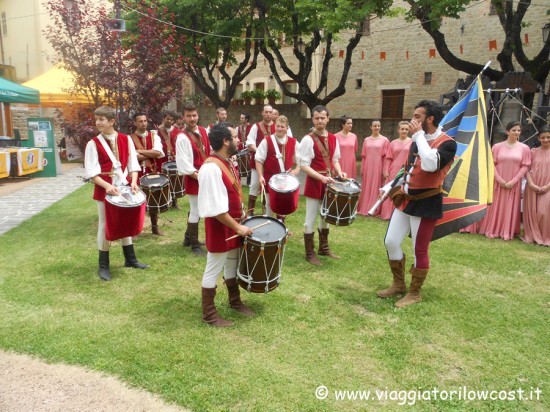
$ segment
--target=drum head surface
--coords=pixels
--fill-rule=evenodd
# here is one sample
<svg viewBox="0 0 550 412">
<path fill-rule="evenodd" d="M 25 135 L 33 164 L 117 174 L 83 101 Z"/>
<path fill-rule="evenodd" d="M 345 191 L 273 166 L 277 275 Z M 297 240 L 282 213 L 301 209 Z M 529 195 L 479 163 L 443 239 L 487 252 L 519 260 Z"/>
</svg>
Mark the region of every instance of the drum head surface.
<svg viewBox="0 0 550 412">
<path fill-rule="evenodd" d="M 248 149 L 244 149 L 240 151 L 239 150 L 236 154 L 236 157 L 240 157 L 249 155 L 249 153 L 250 153 Z"/>
<path fill-rule="evenodd" d="M 110 203 L 119 207 L 130 208 L 138 206 L 144 203 L 146 199 L 145 194 L 141 191 L 139 191 L 135 194 L 133 194 L 129 186 L 118 187 L 118 189 L 121 194 L 116 196 L 110 195 L 106 195 L 105 200 Z"/>
<path fill-rule="evenodd" d="M 278 192 L 291 192 L 295 190 L 299 187 L 299 180 L 295 176 L 285 173 L 281 173 L 272 176 L 269 181 L 269 187 L 274 190 Z"/>
<path fill-rule="evenodd" d="M 140 181 L 140 185 L 146 187 L 161 187 L 165 186 L 170 183 L 169 182 L 169 177 L 165 175 L 161 174 L 148 174 L 146 175 L 141 177 Z"/>
<path fill-rule="evenodd" d="M 174 170 L 177 171 L 177 163 L 174 161 L 169 161 L 171 162 L 167 162 L 163 163 L 161 167 L 163 171 L 172 171 L 172 174 Z"/>
<path fill-rule="evenodd" d="M 357 182 L 353 181 L 354 180 L 350 180 L 348 181 L 337 181 L 334 183 L 332 183 L 328 186 L 331 186 L 334 190 L 338 192 L 349 193 L 357 193 L 361 191 L 360 187 Z"/>
<path fill-rule="evenodd" d="M 278 220 L 277 219 L 264 216 L 254 216 L 244 220 L 241 224 L 250 228 L 260 225 L 269 221 L 270 223 L 257 229 L 254 229 L 251 238 L 257 240 L 261 242 L 273 242 L 278 241 L 282 239 L 286 236 L 287 231 L 285 225 Z"/>
</svg>

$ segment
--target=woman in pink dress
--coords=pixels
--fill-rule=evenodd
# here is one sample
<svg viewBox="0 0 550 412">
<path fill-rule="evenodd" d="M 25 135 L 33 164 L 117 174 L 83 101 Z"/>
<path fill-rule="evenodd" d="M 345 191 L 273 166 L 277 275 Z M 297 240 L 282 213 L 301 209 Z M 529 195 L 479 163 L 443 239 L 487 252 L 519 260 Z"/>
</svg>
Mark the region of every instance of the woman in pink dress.
<svg viewBox="0 0 550 412">
<path fill-rule="evenodd" d="M 409 122 L 405 121 L 401 121 L 398 125 L 398 132 L 399 138 L 391 141 L 388 154 L 385 161 L 388 163 L 388 171 L 389 175 L 385 183 L 387 183 L 396 176 L 400 169 L 405 165 L 412 141 L 410 137 L 408 137 L 409 129 Z M 393 202 L 389 199 L 388 199 L 382 204 L 380 217 L 385 220 L 389 220 L 393 212 L 394 208 Z"/>
<path fill-rule="evenodd" d="M 351 117 L 343 115 L 339 120 L 342 130 L 336 134 L 340 149 L 340 154 L 341 156 L 339 161 L 342 171 L 346 173 L 348 178 L 357 179 L 356 153 L 358 148 L 358 141 L 357 136 L 353 133 L 351 133 L 353 122 Z"/>
<path fill-rule="evenodd" d="M 550 246 L 550 145 L 550 129 L 546 125 L 539 133 L 539 139 L 541 146 L 531 150 L 532 159 L 531 168 L 526 174 L 527 184 L 524 195 L 524 207 L 523 216 L 524 236 L 522 240 L 527 243 L 534 243 L 546 246 Z"/>
<path fill-rule="evenodd" d="M 486 216 L 481 223 L 479 233 L 491 238 L 501 238 L 505 240 L 511 240 L 520 233 L 520 218 L 521 210 L 520 206 L 521 186 L 521 180 L 527 171 L 531 163 L 531 154 L 528 146 L 518 141 L 521 131 L 520 123 L 512 120 L 506 127 L 508 137 L 506 141 L 494 145 L 492 150 L 495 167 L 493 203 L 488 208 Z"/>
<path fill-rule="evenodd" d="M 379 191 L 388 176 L 388 165 L 385 159 L 389 151 L 390 144 L 388 139 L 384 136 L 380 134 L 381 124 L 377 119 L 371 122 L 371 128 L 372 134 L 364 139 L 362 150 L 362 160 L 361 171 L 362 179 L 361 192 L 358 204 L 357 213 L 368 216 L 368 212 L 378 199 L 379 195 Z M 372 216 L 380 216 L 381 206 L 375 212 Z"/>
</svg>

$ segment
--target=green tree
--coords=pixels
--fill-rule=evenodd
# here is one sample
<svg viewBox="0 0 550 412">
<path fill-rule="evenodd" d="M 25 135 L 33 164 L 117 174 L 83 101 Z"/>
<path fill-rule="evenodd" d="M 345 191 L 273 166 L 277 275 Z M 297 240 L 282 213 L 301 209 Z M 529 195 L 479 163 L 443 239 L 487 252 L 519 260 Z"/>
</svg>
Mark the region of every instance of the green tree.
<svg viewBox="0 0 550 412">
<path fill-rule="evenodd" d="M 292 97 L 305 103 L 310 110 L 318 104 L 325 105 L 346 92 L 345 86 L 352 62 L 352 53 L 362 38 L 366 19 L 370 16 L 376 15 L 380 16 L 391 14 L 391 0 L 360 1 L 356 0 L 255 0 L 264 40 L 259 41 L 262 54 L 267 59 L 274 77 L 286 96 Z M 330 71 L 330 79 L 339 79 L 333 90 L 327 90 L 330 64 L 334 56 L 333 50 L 339 40 L 346 41 L 343 69 L 337 73 Z M 314 68 L 314 56 L 320 49 L 324 49 L 318 81 L 315 85 L 311 78 Z M 297 83 L 299 89 L 294 92 L 282 78 L 284 74 Z M 288 45 L 292 48 L 292 57 L 282 51 Z M 297 60 L 297 67 L 291 66 L 290 59 Z M 280 40 L 284 35 L 285 41 Z"/>
<path fill-rule="evenodd" d="M 533 79 L 543 84 L 548 76 L 550 69 L 550 41 L 545 42 L 536 56 L 530 59 L 525 53 L 521 38 L 522 29 L 529 23 L 525 19 L 525 15 L 531 4 L 531 0 L 512 1 L 508 0 L 491 0 L 499 19 L 505 38 L 497 58 L 501 70 L 489 69 L 484 73 L 494 80 L 498 80 L 507 72 L 517 70 L 513 59 L 514 57 L 521 68 L 532 75 Z M 471 0 L 447 0 L 443 1 L 423 0 L 406 0 L 410 7 L 406 14 L 409 20 L 419 20 L 424 30 L 433 38 L 435 46 L 439 53 L 446 63 L 455 69 L 471 74 L 476 74 L 480 72 L 486 62 L 473 62 L 460 59 L 448 47 L 444 33 L 440 30 L 442 21 L 444 17 L 458 19 L 467 6 L 475 2 Z"/>
</svg>

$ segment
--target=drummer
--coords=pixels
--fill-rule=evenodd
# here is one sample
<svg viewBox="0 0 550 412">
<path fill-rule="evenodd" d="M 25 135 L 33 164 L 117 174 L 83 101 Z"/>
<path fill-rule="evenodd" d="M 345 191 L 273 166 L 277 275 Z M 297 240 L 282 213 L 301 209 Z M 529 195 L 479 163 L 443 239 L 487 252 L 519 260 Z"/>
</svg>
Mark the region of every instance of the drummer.
<svg viewBox="0 0 550 412">
<path fill-rule="evenodd" d="M 198 195 L 199 189 L 198 172 L 204 161 L 210 154 L 210 145 L 207 133 L 203 127 L 198 125 L 199 116 L 197 108 L 193 102 L 186 102 L 183 108 L 184 114 L 185 128 L 178 135 L 176 141 L 176 161 L 179 175 L 184 175 L 184 185 L 190 206 L 190 211 L 188 215 L 188 221 L 183 243 L 184 246 L 190 246 L 193 254 L 197 256 L 206 256 L 206 252 L 200 247 L 205 244 L 198 240 L 199 224 Z"/>
<path fill-rule="evenodd" d="M 288 118 L 285 116 L 278 116 L 275 125 L 276 130 L 274 134 L 262 140 L 257 149 L 255 159 L 259 182 L 268 192 L 269 188 L 269 181 L 273 175 L 286 172 L 288 171 L 292 176 L 297 176 L 301 170 L 297 156 L 297 140 L 287 135 L 288 131 Z M 273 216 L 269 203 L 269 197 L 266 195 L 266 215 Z M 276 217 L 284 222 L 285 215 Z"/>
<path fill-rule="evenodd" d="M 142 112 L 136 112 L 133 117 L 134 125 L 136 130 L 131 136 L 133 142 L 136 149 L 138 159 L 141 166 L 138 176 L 138 181 L 145 174 L 158 172 L 157 165 L 155 160 L 164 156 L 161 140 L 155 130 L 147 131 L 148 121 L 146 114 Z M 158 222 L 158 211 L 149 210 L 149 214 L 151 222 L 152 234 L 159 236 L 164 236 L 164 233 L 159 229 Z"/>
<path fill-rule="evenodd" d="M 250 118 L 250 114 L 246 112 L 241 112 L 239 120 L 239 125 L 237 130 L 238 132 L 238 140 L 239 138 L 238 149 L 239 151 L 244 149 L 245 147 L 246 140 L 252 126 L 249 122 Z"/>
<path fill-rule="evenodd" d="M 98 274 L 100 278 L 105 281 L 111 280 L 109 265 L 109 256 L 110 242 L 106 240 L 105 233 L 106 218 L 105 217 L 105 195 L 119 195 L 118 186 L 128 184 L 128 173 L 133 194 L 139 191 L 138 180 L 138 174 L 140 167 L 133 142 L 128 136 L 116 132 L 114 127 L 116 112 L 112 107 L 103 106 L 95 110 L 95 123 L 100 134 L 89 141 L 85 151 L 85 162 L 86 174 L 95 185 L 93 197 L 97 205 L 99 219 L 97 240 L 99 252 L 99 269 Z M 138 261 L 135 254 L 131 237 L 126 237 L 121 239 L 125 261 L 125 266 L 142 269 L 150 267 Z"/>
<path fill-rule="evenodd" d="M 173 125 L 177 116 L 173 111 L 167 111 L 162 114 L 162 124 L 156 128 L 160 137 L 164 155 L 157 159 L 157 170 L 162 170 L 162 164 L 169 161 L 173 161 L 175 158 L 175 136 L 178 129 Z M 181 208 L 177 203 L 177 199 L 174 195 L 172 198 L 172 208 L 180 210 Z"/>
<path fill-rule="evenodd" d="M 275 121 L 279 118 L 280 114 L 278 110 L 274 108 L 272 112 L 272 120 L 275 124 L 277 122 Z M 290 125 L 288 125 L 287 131 L 287 135 L 292 137 L 293 136 L 292 131 L 290 127 Z"/>
<path fill-rule="evenodd" d="M 238 236 L 230 240 L 225 240 L 236 234 L 243 236 L 251 235 L 253 230 L 239 223 L 244 216 L 242 188 L 236 170 L 230 157 L 236 154 L 238 141 L 237 131 L 226 123 L 218 123 L 212 127 L 209 137 L 213 152 L 211 156 L 206 159 L 198 174 L 199 185 L 198 202 L 201 217 L 205 218 L 206 235 L 207 261 L 202 281 L 202 317 L 204 322 L 216 327 L 225 327 L 232 326 L 232 322 L 222 318 L 218 313 L 214 301 L 216 293 L 216 283 L 220 272 L 224 270 L 224 281 L 228 290 L 230 307 L 246 316 L 255 316 L 254 312 L 243 303 L 240 298 L 240 291 L 236 277 L 239 251 L 241 240 Z"/>
<path fill-rule="evenodd" d="M 329 121 L 329 110 L 324 106 L 318 105 L 312 111 L 313 130 L 301 140 L 298 150 L 301 168 L 307 176 L 304 191 L 306 199 L 306 215 L 304 227 L 304 236 L 306 260 L 310 263 L 317 266 L 321 264 L 314 251 L 314 229 L 316 217 L 319 213 L 321 202 L 325 192 L 326 184 L 335 182 L 333 177 L 345 178 L 346 174 L 342 171 L 339 163 L 340 151 L 336 136 L 328 132 L 326 128 Z M 318 231 L 320 237 L 319 242 L 318 254 L 328 256 L 334 259 L 340 259 L 329 249 L 328 238 L 329 232 L 328 223 L 320 216 Z"/>
</svg>

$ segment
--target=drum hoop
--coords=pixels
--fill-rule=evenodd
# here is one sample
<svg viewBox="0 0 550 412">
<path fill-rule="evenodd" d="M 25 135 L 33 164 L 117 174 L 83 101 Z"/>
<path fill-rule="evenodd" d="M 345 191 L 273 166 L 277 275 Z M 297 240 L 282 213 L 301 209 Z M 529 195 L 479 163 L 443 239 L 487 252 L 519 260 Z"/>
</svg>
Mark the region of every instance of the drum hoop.
<svg viewBox="0 0 550 412">
<path fill-rule="evenodd" d="M 147 199 L 147 198 L 145 194 L 142 190 L 139 190 L 138 193 L 141 193 L 141 197 L 142 199 L 140 202 L 136 203 L 116 203 L 111 200 L 113 197 L 117 197 L 119 196 L 106 195 L 105 197 L 105 201 L 110 204 L 116 207 L 127 208 L 133 208 L 138 207 L 145 203 Z"/>
</svg>

